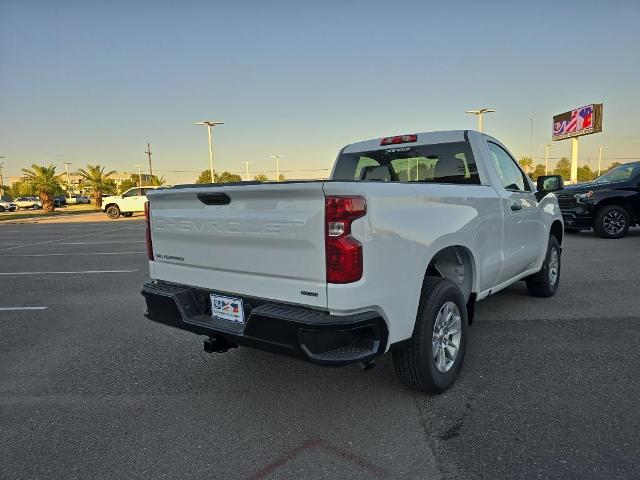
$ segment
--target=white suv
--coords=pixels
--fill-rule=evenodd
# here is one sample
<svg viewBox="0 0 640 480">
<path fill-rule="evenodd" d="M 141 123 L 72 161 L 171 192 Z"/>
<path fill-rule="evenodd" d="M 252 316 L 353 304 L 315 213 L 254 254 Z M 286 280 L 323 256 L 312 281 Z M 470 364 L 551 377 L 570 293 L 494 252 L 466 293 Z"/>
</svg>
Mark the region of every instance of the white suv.
<svg viewBox="0 0 640 480">
<path fill-rule="evenodd" d="M 127 217 L 131 217 L 134 212 L 144 212 L 144 206 L 147 200 L 146 193 L 150 190 L 158 188 L 154 186 L 147 186 L 143 187 L 138 187 L 130 189 L 121 195 L 104 197 L 102 209 L 110 219 L 116 219 L 122 216 Z"/>
</svg>

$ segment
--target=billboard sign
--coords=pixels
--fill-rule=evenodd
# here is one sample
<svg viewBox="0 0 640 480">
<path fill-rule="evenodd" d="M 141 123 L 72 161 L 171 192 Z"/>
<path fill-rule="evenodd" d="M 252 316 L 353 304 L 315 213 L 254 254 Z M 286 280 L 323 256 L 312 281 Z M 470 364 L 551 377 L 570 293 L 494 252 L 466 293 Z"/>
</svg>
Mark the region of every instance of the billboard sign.
<svg viewBox="0 0 640 480">
<path fill-rule="evenodd" d="M 591 104 L 576 109 L 553 116 L 553 123 L 552 140 L 556 141 L 589 134 L 602 132 L 602 118 L 603 104 Z"/>
</svg>

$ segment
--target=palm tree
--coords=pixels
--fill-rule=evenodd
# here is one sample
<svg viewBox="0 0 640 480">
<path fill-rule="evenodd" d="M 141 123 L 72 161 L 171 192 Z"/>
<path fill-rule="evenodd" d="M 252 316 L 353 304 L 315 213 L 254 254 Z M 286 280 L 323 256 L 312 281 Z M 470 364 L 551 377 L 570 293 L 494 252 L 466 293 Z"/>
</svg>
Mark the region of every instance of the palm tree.
<svg viewBox="0 0 640 480">
<path fill-rule="evenodd" d="M 59 178 L 56 174 L 54 165 L 45 166 L 32 164 L 31 169 L 22 169 L 24 176 L 24 182 L 26 183 L 37 192 L 41 200 L 44 212 L 52 212 L 54 209 L 54 197 L 55 191 L 60 189 Z"/>
<path fill-rule="evenodd" d="M 92 196 L 96 207 L 101 208 L 102 204 L 102 198 L 103 192 L 113 192 L 115 185 L 112 179 L 107 178 L 117 172 L 113 171 L 105 173 L 105 167 L 101 167 L 100 165 L 87 165 L 87 169 L 79 169 L 76 173 L 82 177 L 84 181 L 83 183 L 92 191 Z"/>
</svg>

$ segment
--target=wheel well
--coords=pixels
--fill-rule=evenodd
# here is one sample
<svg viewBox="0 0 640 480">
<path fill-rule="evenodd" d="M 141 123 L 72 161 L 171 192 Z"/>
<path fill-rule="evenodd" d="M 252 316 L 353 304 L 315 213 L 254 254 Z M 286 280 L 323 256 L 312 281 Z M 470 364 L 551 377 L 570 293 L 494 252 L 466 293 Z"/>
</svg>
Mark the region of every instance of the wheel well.
<svg viewBox="0 0 640 480">
<path fill-rule="evenodd" d="M 431 260 L 427 268 L 426 275 L 447 278 L 451 280 L 458 285 L 464 296 L 466 302 L 469 300 L 472 294 L 474 275 L 474 264 L 472 254 L 466 247 L 460 246 L 451 246 L 443 249 L 436 253 Z"/>
<path fill-rule="evenodd" d="M 554 236 L 557 240 L 560 245 L 562 244 L 563 236 L 563 228 L 562 224 L 559 220 L 555 220 L 551 225 L 550 234 Z"/>
<path fill-rule="evenodd" d="M 115 206 L 119 208 L 117 204 L 115 203 L 110 203 L 108 204 L 103 206 L 103 210 L 105 211 L 111 206 Z"/>
<path fill-rule="evenodd" d="M 615 197 L 611 198 L 607 198 L 598 203 L 598 209 L 606 206 L 613 205 L 617 205 L 623 207 L 628 213 L 633 222 L 634 218 L 634 211 L 632 206 L 630 202 L 626 198 L 620 197 Z"/>
</svg>

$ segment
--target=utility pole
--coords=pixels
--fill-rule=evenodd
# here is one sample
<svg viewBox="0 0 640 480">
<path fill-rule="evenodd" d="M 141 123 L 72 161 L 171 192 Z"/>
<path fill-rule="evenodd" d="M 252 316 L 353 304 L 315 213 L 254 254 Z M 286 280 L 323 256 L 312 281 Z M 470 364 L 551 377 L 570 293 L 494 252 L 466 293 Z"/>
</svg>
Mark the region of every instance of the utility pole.
<svg viewBox="0 0 640 480">
<path fill-rule="evenodd" d="M 478 110 L 471 110 L 464 112 L 466 113 L 476 115 L 478 118 L 478 131 L 482 133 L 482 118 L 483 114 L 495 112 L 495 110 L 484 108 L 482 108 Z"/>
<path fill-rule="evenodd" d="M 2 169 L 4 167 L 4 163 L 1 160 L 5 158 L 5 156 L 0 156 L 0 199 L 1 201 L 4 194 L 4 183 Z"/>
<path fill-rule="evenodd" d="M 545 175 L 548 175 L 549 170 L 548 167 L 548 160 L 549 148 L 553 146 L 553 144 L 551 143 L 547 143 L 549 144 L 539 145 L 545 148 Z"/>
<path fill-rule="evenodd" d="M 280 177 L 279 162 L 280 158 L 284 158 L 284 156 L 278 155 L 271 155 L 270 158 L 272 158 L 276 160 L 276 181 L 278 182 L 280 181 Z"/>
<path fill-rule="evenodd" d="M 139 187 L 140 187 L 144 186 L 141 184 L 143 183 L 142 181 L 141 170 L 145 165 L 140 164 L 136 164 L 135 167 L 138 167 L 139 183 Z"/>
<path fill-rule="evenodd" d="M 241 164 L 245 164 L 246 168 L 246 181 L 250 181 L 249 174 L 249 164 L 252 162 L 248 161 L 243 161 L 245 162 L 240 162 Z"/>
<path fill-rule="evenodd" d="M 68 165 L 72 164 L 72 162 L 65 162 L 67 161 L 63 162 L 65 166 L 66 175 L 67 185 L 67 197 L 70 198 L 70 183 L 69 176 Z"/>
<path fill-rule="evenodd" d="M 151 143 L 147 142 L 147 150 L 144 152 L 146 153 L 148 157 L 149 169 L 150 176 L 153 177 L 152 168 L 152 157 L 151 159 L 152 153 L 150 148 L 150 144 Z"/>
<path fill-rule="evenodd" d="M 606 147 L 602 146 L 601 146 L 597 148 L 599 148 L 598 167 L 598 176 L 600 176 L 601 172 L 602 154 L 602 150 Z"/>
<path fill-rule="evenodd" d="M 221 121 L 202 121 L 194 123 L 196 125 L 206 125 L 208 128 L 208 139 L 209 153 L 210 167 L 211 183 L 215 183 L 213 163 L 213 159 L 212 136 L 212 128 L 218 125 L 222 125 L 225 123 Z"/>
</svg>

